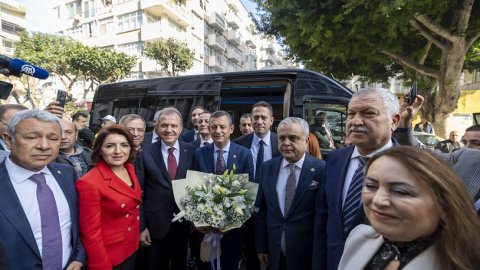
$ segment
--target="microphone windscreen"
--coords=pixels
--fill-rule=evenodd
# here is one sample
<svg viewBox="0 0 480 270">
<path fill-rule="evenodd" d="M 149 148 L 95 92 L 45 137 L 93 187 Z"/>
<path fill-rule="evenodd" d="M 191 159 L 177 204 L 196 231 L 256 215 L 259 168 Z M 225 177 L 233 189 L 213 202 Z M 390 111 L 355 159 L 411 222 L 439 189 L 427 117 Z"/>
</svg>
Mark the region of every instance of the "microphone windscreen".
<svg viewBox="0 0 480 270">
<path fill-rule="evenodd" d="M 12 57 L 9 64 L 9 68 L 14 71 L 17 72 L 31 76 L 40 79 L 45 79 L 49 77 L 49 75 L 48 71 L 19 59 L 13 58 Z"/>
</svg>

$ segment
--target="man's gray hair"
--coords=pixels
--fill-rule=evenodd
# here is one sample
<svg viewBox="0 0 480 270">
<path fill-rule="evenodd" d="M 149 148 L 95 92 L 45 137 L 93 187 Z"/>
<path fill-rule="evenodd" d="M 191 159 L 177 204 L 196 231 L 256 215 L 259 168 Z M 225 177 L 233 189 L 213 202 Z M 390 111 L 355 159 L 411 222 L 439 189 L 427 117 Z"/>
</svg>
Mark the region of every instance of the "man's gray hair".
<svg viewBox="0 0 480 270">
<path fill-rule="evenodd" d="M 284 125 L 297 124 L 302 130 L 306 138 L 307 137 L 309 136 L 309 128 L 308 124 L 304 119 L 296 117 L 288 117 L 284 119 L 279 123 L 278 128 L 279 128 Z"/>
<path fill-rule="evenodd" d="M 383 102 L 384 105 L 386 109 L 388 115 L 393 116 L 396 114 L 400 113 L 400 104 L 398 99 L 396 95 L 391 92 L 387 89 L 383 88 L 363 88 L 361 89 L 360 89 L 354 93 L 351 100 L 355 99 L 356 98 L 364 97 L 371 94 L 375 94 L 379 96 Z"/>
<path fill-rule="evenodd" d="M 163 115 L 176 114 L 180 117 L 181 124 L 183 124 L 183 118 L 181 113 L 180 112 L 180 111 L 173 107 L 167 107 L 159 111 L 155 114 L 156 117 L 158 113 L 158 117 L 154 120 L 158 122 Z"/>
<path fill-rule="evenodd" d="M 62 132 L 62 128 L 58 117 L 46 111 L 37 109 L 30 109 L 28 110 L 24 110 L 17 113 L 13 116 L 9 123 L 7 127 L 7 131 L 10 136 L 14 140 L 17 130 L 17 126 L 23 121 L 30 118 L 33 118 L 43 122 L 48 122 L 57 124 Z"/>
<path fill-rule="evenodd" d="M 145 127 L 146 124 L 144 118 L 137 114 L 128 114 L 123 116 L 122 116 L 119 122 L 120 125 L 124 125 L 124 126 L 130 122 L 134 120 L 139 119 L 143 121 Z"/>
<path fill-rule="evenodd" d="M 231 116 L 228 112 L 221 110 L 220 110 L 213 112 L 210 116 L 210 123 L 212 122 L 211 119 L 215 118 L 219 118 L 224 116 L 228 117 L 227 118 L 229 126 L 231 126 L 233 125 L 233 121 Z"/>
</svg>

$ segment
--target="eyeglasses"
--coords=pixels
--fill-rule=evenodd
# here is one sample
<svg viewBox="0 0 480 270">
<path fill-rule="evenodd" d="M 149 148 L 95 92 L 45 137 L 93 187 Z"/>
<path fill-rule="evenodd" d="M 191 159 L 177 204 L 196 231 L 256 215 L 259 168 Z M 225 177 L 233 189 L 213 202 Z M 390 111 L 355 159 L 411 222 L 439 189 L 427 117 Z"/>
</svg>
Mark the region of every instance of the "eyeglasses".
<svg viewBox="0 0 480 270">
<path fill-rule="evenodd" d="M 4 122 L 0 119 L 0 121 L 3 125 L 8 126 L 8 124 Z"/>
</svg>

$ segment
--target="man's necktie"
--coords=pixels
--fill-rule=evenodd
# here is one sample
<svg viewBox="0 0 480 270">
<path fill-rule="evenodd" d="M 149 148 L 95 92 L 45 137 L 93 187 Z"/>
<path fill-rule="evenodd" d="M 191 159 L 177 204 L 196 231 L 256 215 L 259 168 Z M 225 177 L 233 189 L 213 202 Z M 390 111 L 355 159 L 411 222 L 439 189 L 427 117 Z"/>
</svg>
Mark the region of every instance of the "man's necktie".
<svg viewBox="0 0 480 270">
<path fill-rule="evenodd" d="M 170 177 L 170 180 L 174 180 L 176 179 L 177 167 L 177 162 L 175 157 L 173 153 L 175 148 L 171 147 L 168 150 L 168 156 L 167 160 L 168 166 L 168 173 Z"/>
<path fill-rule="evenodd" d="M 352 229 L 353 222 L 356 215 L 360 206 L 361 200 L 361 191 L 363 186 L 364 178 L 364 168 L 367 158 L 360 156 L 358 158 L 359 164 L 354 174 L 346 195 L 345 202 L 343 208 L 343 225 L 344 233 Z"/>
<path fill-rule="evenodd" d="M 257 155 L 255 173 L 255 181 L 259 181 L 261 173 L 261 168 L 263 164 L 264 158 L 264 144 L 263 140 L 260 140 L 259 143 L 259 147 Z"/>
<path fill-rule="evenodd" d="M 214 172 L 218 175 L 222 175 L 226 169 L 226 166 L 225 161 L 223 157 L 223 150 L 217 150 L 217 154 L 216 167 L 216 172 Z"/>
<path fill-rule="evenodd" d="M 285 189 L 285 199 L 284 216 L 286 216 L 288 212 L 294 197 L 296 188 L 296 180 L 295 169 L 296 165 L 294 164 L 289 164 L 290 173 L 287 179 L 287 181 Z"/>
<path fill-rule="evenodd" d="M 42 259 L 43 269 L 54 270 L 62 269 L 62 239 L 58 211 L 54 195 L 52 191 L 46 183 L 45 177 L 42 172 L 31 176 L 30 179 L 37 184 L 36 193 L 40 213 L 42 238 Z"/>
</svg>

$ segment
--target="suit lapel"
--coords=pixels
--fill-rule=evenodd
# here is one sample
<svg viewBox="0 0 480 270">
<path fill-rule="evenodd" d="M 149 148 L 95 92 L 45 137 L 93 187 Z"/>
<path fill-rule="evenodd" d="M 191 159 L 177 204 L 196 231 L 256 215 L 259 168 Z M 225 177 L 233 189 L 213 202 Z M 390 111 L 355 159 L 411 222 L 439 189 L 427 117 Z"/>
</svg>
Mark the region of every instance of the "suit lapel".
<svg viewBox="0 0 480 270">
<path fill-rule="evenodd" d="M 203 152 L 203 157 L 207 170 L 207 172 L 214 173 L 215 173 L 215 169 L 214 152 L 214 145 L 213 143 L 203 147 L 206 149 Z"/>
<path fill-rule="evenodd" d="M 176 179 L 178 179 L 178 176 L 180 172 L 186 171 L 187 161 L 187 150 L 185 146 L 186 145 L 181 142 L 179 142 L 179 163 L 177 167 L 177 170 Z"/>
<path fill-rule="evenodd" d="M 170 178 L 165 164 L 164 161 L 161 149 L 161 141 L 157 141 L 159 142 L 154 143 L 151 148 L 152 158 L 160 169 L 160 170 L 164 177 L 163 178 L 167 180 L 171 179 Z M 157 179 L 159 178 L 157 177 L 156 177 Z"/>
<path fill-rule="evenodd" d="M 108 165 L 101 161 L 97 166 L 105 181 L 109 181 L 109 187 L 121 194 L 134 199 L 140 201 L 140 196 L 138 188 L 140 188 L 135 183 L 134 179 L 135 175 L 133 166 L 126 166 L 127 169 L 133 183 L 135 184 L 133 189 L 130 187 L 120 179 L 113 179 L 118 178 L 114 173 L 108 166 Z"/>
<path fill-rule="evenodd" d="M 343 192 L 345 181 L 346 175 L 348 168 L 348 167 L 354 148 L 352 145 L 343 155 L 342 157 L 337 159 L 339 161 L 338 162 L 337 166 L 333 166 L 336 168 L 336 172 L 341 172 L 339 178 L 335 179 L 338 180 L 340 184 L 334 184 L 334 185 L 337 189 L 336 191 L 335 189 L 335 194 L 339 194 L 336 196 L 337 202 L 340 207 L 340 209 L 342 209 L 343 201 Z"/>
<path fill-rule="evenodd" d="M 272 153 L 272 158 L 274 158 L 280 156 L 280 153 L 278 149 L 278 137 L 276 133 L 272 132 L 271 132 L 270 136 Z"/>
<path fill-rule="evenodd" d="M 23 209 L 15 191 L 12 184 L 5 165 L 5 160 L 0 165 L 0 205 L 3 207 L 0 207 L 0 211 L 10 223 L 12 227 L 16 229 L 18 233 L 40 259 L 40 254 L 32 231 L 28 220 Z"/>
<path fill-rule="evenodd" d="M 228 170 L 232 170 L 233 168 L 234 163 L 237 169 L 240 167 L 240 164 L 238 164 L 238 146 L 232 142 L 230 142 L 230 147 L 228 155 L 227 164 L 227 168 Z"/>
<path fill-rule="evenodd" d="M 263 180 L 268 187 L 268 196 L 272 197 L 275 206 L 274 207 L 275 214 L 281 219 L 285 218 L 284 217 L 281 210 L 280 205 L 280 204 L 277 192 L 276 187 L 278 180 L 282 158 L 277 158 L 272 168 L 273 171 L 270 172 L 272 177 L 268 177 L 267 179 L 263 179 Z"/>
</svg>

